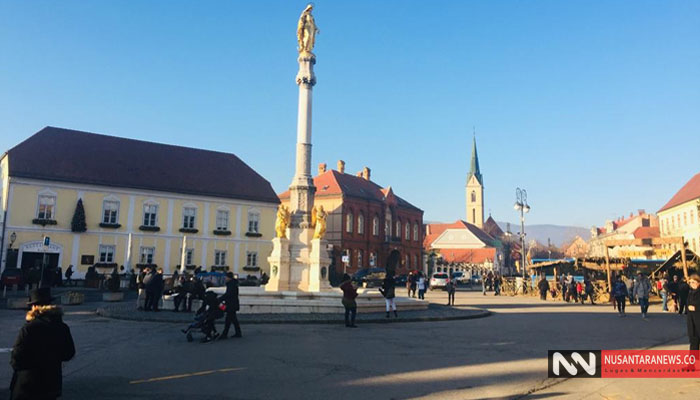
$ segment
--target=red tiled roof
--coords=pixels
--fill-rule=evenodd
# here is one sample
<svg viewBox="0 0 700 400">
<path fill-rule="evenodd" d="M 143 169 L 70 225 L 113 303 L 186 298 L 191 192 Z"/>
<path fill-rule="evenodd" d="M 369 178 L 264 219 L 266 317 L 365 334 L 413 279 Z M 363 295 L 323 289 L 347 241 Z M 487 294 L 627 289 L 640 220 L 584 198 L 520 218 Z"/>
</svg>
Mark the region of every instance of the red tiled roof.
<svg viewBox="0 0 700 400">
<path fill-rule="evenodd" d="M 661 212 L 663 211 L 684 203 L 695 199 L 700 198 L 700 173 L 697 173 L 657 212 Z"/>
<path fill-rule="evenodd" d="M 480 264 L 486 261 L 487 259 L 492 262 L 495 258 L 496 250 L 495 248 L 477 248 L 475 249 L 441 249 L 437 251 L 445 262 L 456 263 L 471 263 Z"/>
<path fill-rule="evenodd" d="M 640 227 L 635 230 L 633 234 L 635 238 L 640 239 L 656 238 L 660 237 L 660 230 L 658 226 L 651 227 Z"/>
<path fill-rule="evenodd" d="M 431 233 L 425 235 L 424 244 L 424 248 L 430 248 L 432 243 L 447 229 L 466 229 L 473 233 L 476 237 L 487 245 L 492 245 L 495 239 L 483 230 L 474 225 L 461 220 L 458 220 L 453 223 L 445 223 L 427 224 L 427 227 Z"/>
<path fill-rule="evenodd" d="M 383 188 L 377 184 L 364 178 L 344 173 L 334 170 L 330 170 L 313 178 L 316 189 L 316 196 L 340 195 L 384 202 L 386 196 L 393 197 L 399 206 L 407 208 L 411 208 L 420 211 L 421 210 L 393 193 L 391 187 Z M 280 199 L 284 200 L 290 198 L 290 192 L 286 191 L 278 195 Z"/>
</svg>

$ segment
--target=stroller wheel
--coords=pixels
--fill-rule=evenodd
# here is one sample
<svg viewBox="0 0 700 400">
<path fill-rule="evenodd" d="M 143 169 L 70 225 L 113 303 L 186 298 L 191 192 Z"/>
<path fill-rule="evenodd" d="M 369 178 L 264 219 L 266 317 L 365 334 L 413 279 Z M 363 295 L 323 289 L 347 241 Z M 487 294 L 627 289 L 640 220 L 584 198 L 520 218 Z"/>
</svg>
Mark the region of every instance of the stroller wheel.
<svg viewBox="0 0 700 400">
<path fill-rule="evenodd" d="M 192 342 L 193 341 L 193 337 L 191 333 L 188 332 L 186 336 L 186 338 L 188 342 Z"/>
</svg>

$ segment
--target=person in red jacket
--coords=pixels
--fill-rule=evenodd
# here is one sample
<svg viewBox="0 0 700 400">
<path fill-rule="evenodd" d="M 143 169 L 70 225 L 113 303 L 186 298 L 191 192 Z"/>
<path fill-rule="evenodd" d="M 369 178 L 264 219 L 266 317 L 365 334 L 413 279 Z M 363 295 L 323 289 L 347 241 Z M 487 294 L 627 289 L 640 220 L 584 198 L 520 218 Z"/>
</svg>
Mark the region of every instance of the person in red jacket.
<svg viewBox="0 0 700 400">
<path fill-rule="evenodd" d="M 356 328 L 355 322 L 357 306 L 355 298 L 358 296 L 356 289 L 352 283 L 351 277 L 347 274 L 343 274 L 343 281 L 340 286 L 340 288 L 343 292 L 342 303 L 345 309 L 345 326 L 347 327 Z"/>
</svg>

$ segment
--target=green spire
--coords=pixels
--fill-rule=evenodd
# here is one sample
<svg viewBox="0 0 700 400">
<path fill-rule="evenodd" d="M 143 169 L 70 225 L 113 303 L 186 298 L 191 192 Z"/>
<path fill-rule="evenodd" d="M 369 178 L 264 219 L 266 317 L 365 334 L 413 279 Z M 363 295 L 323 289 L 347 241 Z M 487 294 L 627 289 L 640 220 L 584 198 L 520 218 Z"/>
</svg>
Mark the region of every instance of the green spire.
<svg viewBox="0 0 700 400">
<path fill-rule="evenodd" d="M 483 186 L 482 174 L 481 176 L 479 165 L 477 150 L 476 143 L 475 134 L 474 132 L 472 153 L 470 170 L 467 179 L 468 182 L 472 176 L 475 176 L 479 183 Z"/>
</svg>

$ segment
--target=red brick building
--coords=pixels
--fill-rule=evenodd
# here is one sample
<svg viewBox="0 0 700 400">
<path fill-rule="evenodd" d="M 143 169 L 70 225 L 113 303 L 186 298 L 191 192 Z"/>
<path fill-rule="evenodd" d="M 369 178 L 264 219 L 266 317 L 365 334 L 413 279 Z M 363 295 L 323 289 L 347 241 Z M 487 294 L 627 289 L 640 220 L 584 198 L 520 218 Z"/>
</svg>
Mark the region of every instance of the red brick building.
<svg viewBox="0 0 700 400">
<path fill-rule="evenodd" d="M 345 173 L 345 162 L 339 161 L 337 170 L 326 170 L 326 164 L 320 164 L 317 176 L 313 179 L 316 189 L 314 206 L 322 205 L 328 214 L 326 238 L 332 246 L 333 269 L 338 277 L 344 271 L 351 273 L 363 268 L 384 267 L 388 256 L 394 251 L 399 251 L 400 261 L 395 274 L 405 274 L 410 270 L 422 269 L 423 211 L 395 194 L 390 186 L 383 187 L 371 181 L 370 169 L 366 167 L 355 175 Z M 279 196 L 283 204 L 289 205 L 289 190 Z M 346 264 L 342 261 L 346 254 Z"/>
</svg>

